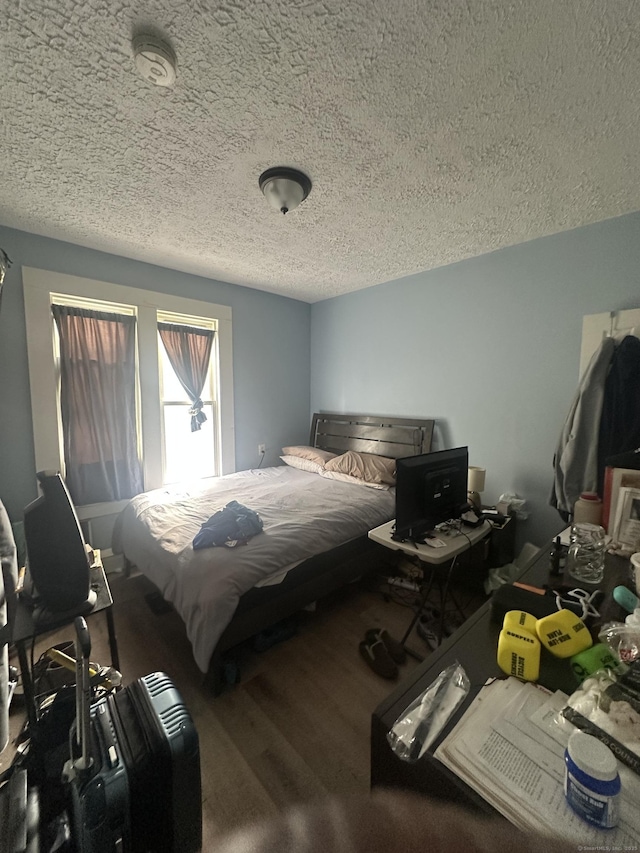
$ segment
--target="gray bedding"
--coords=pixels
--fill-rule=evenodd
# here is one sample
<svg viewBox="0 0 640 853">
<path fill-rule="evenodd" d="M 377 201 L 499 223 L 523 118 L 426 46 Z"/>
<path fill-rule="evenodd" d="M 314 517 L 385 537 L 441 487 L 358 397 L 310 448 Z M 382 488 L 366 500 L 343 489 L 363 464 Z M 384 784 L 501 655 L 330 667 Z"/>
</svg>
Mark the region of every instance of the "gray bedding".
<svg viewBox="0 0 640 853">
<path fill-rule="evenodd" d="M 222 633 L 232 618 L 241 595 L 255 586 L 272 579 L 303 560 L 349 541 L 392 518 L 395 511 L 395 492 L 327 479 L 318 475 L 285 466 L 252 470 L 151 491 L 133 498 L 120 516 L 114 548 L 121 552 L 158 586 L 165 598 L 172 603 L 184 621 L 196 662 L 202 671 L 206 673 L 211 655 Z M 264 530 L 246 544 L 235 548 L 215 547 L 194 551 L 190 544 L 202 523 L 233 499 L 255 510 L 264 521 Z"/>
</svg>

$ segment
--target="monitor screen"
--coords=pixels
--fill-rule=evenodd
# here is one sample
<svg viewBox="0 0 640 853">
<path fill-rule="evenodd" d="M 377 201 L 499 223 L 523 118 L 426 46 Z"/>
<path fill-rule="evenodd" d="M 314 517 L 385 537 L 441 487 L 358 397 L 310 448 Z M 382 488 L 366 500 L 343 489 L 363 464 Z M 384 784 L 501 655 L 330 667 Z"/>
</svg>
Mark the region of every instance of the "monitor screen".
<svg viewBox="0 0 640 853">
<path fill-rule="evenodd" d="M 27 565 L 35 590 L 36 601 L 42 608 L 57 613 L 83 608 L 91 598 L 89 557 L 76 511 L 62 476 L 59 472 L 41 471 L 37 475 L 42 494 L 24 509 L 24 531 L 27 556 Z"/>
<path fill-rule="evenodd" d="M 467 504 L 468 447 L 461 447 L 398 459 L 396 471 L 396 538 L 411 539 L 419 538 L 443 522 L 460 517 Z"/>
</svg>

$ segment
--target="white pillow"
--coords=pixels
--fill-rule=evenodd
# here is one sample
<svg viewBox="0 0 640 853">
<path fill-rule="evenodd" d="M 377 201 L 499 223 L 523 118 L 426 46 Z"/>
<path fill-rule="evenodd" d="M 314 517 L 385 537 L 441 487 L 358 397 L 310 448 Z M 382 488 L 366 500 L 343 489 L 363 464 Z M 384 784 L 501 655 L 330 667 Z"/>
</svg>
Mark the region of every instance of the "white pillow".
<svg viewBox="0 0 640 853">
<path fill-rule="evenodd" d="M 329 460 L 337 456 L 335 453 L 310 446 L 287 446 L 282 448 L 283 455 L 300 457 L 319 464 L 323 466 Z"/>
<path fill-rule="evenodd" d="M 327 461 L 324 466 L 326 470 L 339 472 L 367 482 L 391 485 L 396 485 L 396 460 L 372 454 L 353 451 L 346 451 L 345 453 Z"/>
<path fill-rule="evenodd" d="M 298 469 L 313 473 L 321 474 L 324 470 L 324 466 L 318 463 L 301 457 L 288 455 L 284 455 L 279 457 L 285 464 Z"/>
<path fill-rule="evenodd" d="M 341 472 L 328 470 L 326 468 L 320 471 L 322 476 L 328 478 L 380 490 L 389 490 L 390 486 L 386 484 L 376 483 L 363 480 Z"/>
</svg>

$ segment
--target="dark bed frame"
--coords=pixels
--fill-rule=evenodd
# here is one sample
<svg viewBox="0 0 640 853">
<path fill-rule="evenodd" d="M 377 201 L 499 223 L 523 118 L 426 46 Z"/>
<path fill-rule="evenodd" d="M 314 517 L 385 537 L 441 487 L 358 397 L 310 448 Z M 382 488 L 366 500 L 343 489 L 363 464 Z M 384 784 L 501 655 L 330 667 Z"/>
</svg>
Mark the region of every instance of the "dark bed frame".
<svg viewBox="0 0 640 853">
<path fill-rule="evenodd" d="M 362 576 L 364 559 L 368 551 L 377 546 L 365 535 L 308 559 L 289 572 L 281 584 L 254 588 L 241 596 L 235 615 L 221 636 L 211 658 L 205 682 L 214 695 L 219 695 L 225 685 L 224 668 L 225 656 L 232 648 Z M 434 425 L 434 421 L 352 414 L 314 413 L 311 426 L 310 445 L 337 453 L 353 450 L 393 458 L 411 456 L 430 451 Z"/>
</svg>

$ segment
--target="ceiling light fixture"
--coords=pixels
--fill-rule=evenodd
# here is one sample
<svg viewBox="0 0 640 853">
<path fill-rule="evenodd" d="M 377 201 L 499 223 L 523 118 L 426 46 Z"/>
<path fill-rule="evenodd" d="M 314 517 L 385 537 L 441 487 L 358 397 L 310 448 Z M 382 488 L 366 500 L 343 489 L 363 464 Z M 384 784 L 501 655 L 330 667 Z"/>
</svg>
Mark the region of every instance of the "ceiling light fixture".
<svg viewBox="0 0 640 853">
<path fill-rule="evenodd" d="M 312 186 L 311 180 L 303 172 L 287 167 L 273 167 L 262 173 L 259 179 L 259 186 L 266 199 L 273 208 L 284 214 L 295 208 L 308 196 Z"/>
<path fill-rule="evenodd" d="M 164 40 L 148 33 L 135 36 L 132 43 L 135 63 L 138 70 L 143 77 L 155 85 L 163 87 L 170 87 L 174 84 L 176 77 L 176 57 L 170 45 Z"/>
</svg>

